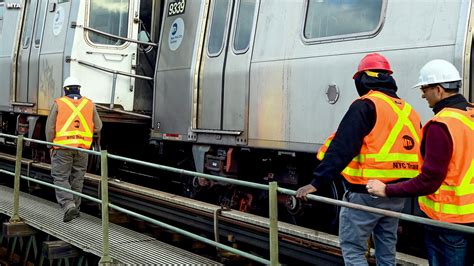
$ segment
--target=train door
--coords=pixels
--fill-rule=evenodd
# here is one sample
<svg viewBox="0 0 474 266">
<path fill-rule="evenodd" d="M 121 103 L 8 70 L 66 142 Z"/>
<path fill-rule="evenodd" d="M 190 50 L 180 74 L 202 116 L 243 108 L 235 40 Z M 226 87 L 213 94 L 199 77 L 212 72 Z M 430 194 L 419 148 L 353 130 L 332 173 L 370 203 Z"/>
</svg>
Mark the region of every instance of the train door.
<svg viewBox="0 0 474 266">
<path fill-rule="evenodd" d="M 17 80 L 15 94 L 15 100 L 16 104 L 28 106 L 32 107 L 36 110 L 37 106 L 33 106 L 33 103 L 37 103 L 38 97 L 39 62 L 40 51 L 46 13 L 47 11 L 47 1 L 31 0 L 25 2 L 25 15 L 23 23 L 22 35 L 18 53 Z"/>
<path fill-rule="evenodd" d="M 6 107 L 9 102 L 8 85 L 3 81 L 0 78 L 0 109 L 6 109 Z M 3 40 L 3 25 L 4 21 L 5 5 L 4 0 L 0 0 L 0 40 Z M 3 56 L 4 48 L 2 44 L 2 42 L 0 42 L 0 72 L 6 72 L 2 68 L 1 66 L 4 61 Z"/>
<path fill-rule="evenodd" d="M 0 22 L 2 25 L 0 34 L 1 38 L 0 45 L 0 107 L 2 111 L 9 111 L 12 104 L 10 104 L 14 97 L 12 89 L 14 82 L 13 78 L 15 74 L 14 67 L 15 69 L 16 53 L 17 47 L 20 34 L 18 29 L 21 27 L 23 13 L 22 4 L 7 2 L 0 0 L 0 15 L 1 19 Z"/>
<path fill-rule="evenodd" d="M 249 72 L 254 28 L 258 6 L 258 0 L 225 0 L 221 1 L 212 1 L 210 11 L 210 18 L 207 24 L 207 32 L 202 55 L 202 63 L 200 69 L 200 79 L 198 97 L 198 116 L 196 128 L 214 130 L 243 132 L 246 128 L 247 120 L 249 81 Z"/>
<path fill-rule="evenodd" d="M 36 59 L 39 63 L 37 113 L 43 115 L 47 115 L 49 111 L 54 99 L 62 95 L 62 85 L 68 52 L 66 47 L 71 38 L 68 33 L 71 29 L 70 22 L 75 20 L 77 9 L 77 2 L 68 0 L 52 0 L 48 1 L 42 0 L 37 0 L 42 3 L 39 8 L 41 12 L 45 3 L 42 2 L 47 2 L 47 9 L 45 15 L 41 14 L 37 17 L 37 21 L 41 21 L 35 26 L 36 30 L 34 36 L 32 52 L 30 58 L 30 81 L 33 77 L 31 70 L 36 66 Z"/>
</svg>

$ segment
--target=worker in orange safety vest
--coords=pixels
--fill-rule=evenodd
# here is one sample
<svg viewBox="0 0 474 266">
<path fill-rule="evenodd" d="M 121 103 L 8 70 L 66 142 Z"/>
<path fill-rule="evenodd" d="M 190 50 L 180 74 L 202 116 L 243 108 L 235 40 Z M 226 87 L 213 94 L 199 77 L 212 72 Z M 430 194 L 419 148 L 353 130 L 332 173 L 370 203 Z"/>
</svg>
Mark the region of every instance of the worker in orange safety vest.
<svg viewBox="0 0 474 266">
<path fill-rule="evenodd" d="M 80 91 L 81 86 L 78 80 L 74 77 L 68 77 L 64 82 L 63 89 L 64 87 L 65 96 L 59 98 L 54 101 L 47 119 L 46 128 L 46 140 L 53 143 L 77 148 L 90 149 L 94 135 L 99 133 L 102 127 L 102 122 L 92 101 L 85 97 L 81 96 Z M 55 185 L 76 191 L 81 193 L 88 162 L 88 157 L 87 153 L 77 150 L 69 149 L 57 146 L 53 146 L 51 153 L 51 173 Z M 68 222 L 79 217 L 79 209 L 81 201 L 81 197 L 62 190 L 56 189 L 56 198 L 64 212 L 63 222 Z"/>
<path fill-rule="evenodd" d="M 399 212 L 404 208 L 405 199 L 401 198 L 390 199 L 384 198 L 375 198 L 368 193 L 365 187 L 369 179 L 376 179 L 386 183 L 400 182 L 402 179 L 415 177 L 418 173 L 419 161 L 417 153 L 420 143 L 420 119 L 418 113 L 406 102 L 396 95 L 397 87 L 392 75 L 393 72 L 387 59 L 378 53 L 373 53 L 365 56 L 360 62 L 357 71 L 353 77 L 360 98 L 352 103 L 339 125 L 336 133 L 327 140 L 317 156 L 322 160 L 313 173 L 314 177 L 311 183 L 298 189 L 296 194 L 297 198 L 305 199 L 307 194 L 318 191 L 324 184 L 334 180 L 342 175 L 347 187 L 343 200 L 353 203 Z M 366 257 L 367 246 L 366 242 L 373 233 L 374 239 L 376 260 L 378 265 L 395 265 L 398 219 L 381 215 L 343 207 L 340 212 L 339 219 L 339 239 L 344 260 L 346 265 L 368 265 Z"/>
<path fill-rule="evenodd" d="M 444 60 L 437 59 L 429 62 L 420 69 L 419 83 L 414 86 L 421 89 L 422 95 L 436 114 L 423 128 L 423 134 L 420 155 L 423 159 L 423 163 L 420 174 L 415 178 L 408 181 L 395 184 L 384 184 L 375 180 L 370 180 L 367 186 L 368 192 L 384 197 L 394 198 L 419 196 L 420 209 L 430 218 L 435 220 L 474 226 L 474 105 L 470 103 L 459 93 L 462 79 L 454 65 Z M 474 245 L 473 236 L 457 231 L 425 225 L 425 241 L 430 265 L 473 265 L 472 257 Z"/>
</svg>

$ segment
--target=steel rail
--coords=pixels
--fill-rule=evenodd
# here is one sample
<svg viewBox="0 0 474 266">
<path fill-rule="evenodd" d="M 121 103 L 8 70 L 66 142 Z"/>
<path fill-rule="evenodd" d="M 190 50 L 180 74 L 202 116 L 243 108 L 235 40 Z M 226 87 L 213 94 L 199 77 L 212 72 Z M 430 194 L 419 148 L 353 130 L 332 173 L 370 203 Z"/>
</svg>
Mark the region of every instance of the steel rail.
<svg viewBox="0 0 474 266">
<path fill-rule="evenodd" d="M 165 228 L 191 238 L 219 248 L 233 253 L 238 255 L 255 261 L 264 264 L 270 264 L 270 261 L 259 257 L 249 253 L 245 252 L 239 250 L 214 241 L 208 239 L 198 235 L 184 230 L 174 226 L 161 222 L 152 218 L 145 216 L 133 211 L 126 209 L 112 203 L 108 203 L 108 206 L 113 209 L 115 209 L 126 214 Z M 36 179 L 21 175 L 21 178 L 29 181 L 53 188 L 58 189 L 69 192 L 75 195 L 83 197 L 89 200 L 97 203 L 102 205 L 102 200 L 97 199 L 88 195 L 74 191 L 46 182 Z M 15 176 L 15 173 L 1 169 L 0 168 L 0 173 Z"/>
<path fill-rule="evenodd" d="M 444 222 L 421 217 L 402 213 L 371 207 L 367 206 L 334 199 L 329 198 L 310 194 L 305 197 L 311 200 L 324 203 L 346 207 L 378 214 L 385 216 L 396 218 L 403 220 L 417 223 L 421 224 L 425 224 L 434 226 L 458 231 L 471 234 L 474 234 L 474 227 L 458 224 Z M 283 188 L 278 188 L 278 191 L 283 194 L 295 196 L 297 191 Z"/>
<path fill-rule="evenodd" d="M 403 213 L 386 210 L 347 202 L 315 195 L 308 195 L 307 198 L 314 201 L 360 210 L 383 215 L 421 224 L 426 224 L 442 228 L 460 231 L 465 233 L 474 234 L 474 227 L 464 225 L 445 222 Z M 269 185 L 260 184 L 251 182 L 233 179 L 202 173 L 151 163 L 125 157 L 109 154 L 109 157 L 115 159 L 137 164 L 171 172 L 177 173 L 182 175 L 195 176 L 222 182 L 265 190 L 269 191 Z M 278 186 L 278 192 L 292 196 L 296 196 L 296 191 L 279 187 Z"/>
<path fill-rule="evenodd" d="M 174 225 L 191 226 L 200 233 L 206 232 L 210 234 L 215 234 L 212 220 L 214 216 L 211 209 L 203 208 L 197 208 L 191 203 L 168 201 L 164 198 L 158 197 L 152 189 L 121 181 L 110 182 L 109 187 L 111 200 L 115 204 L 151 217 L 159 217 Z M 322 240 L 307 238 L 303 235 L 290 233 L 283 229 L 279 228 L 279 253 L 288 261 L 299 261 L 313 264 L 317 257 L 320 263 L 342 263 L 340 250 L 336 242 L 328 245 L 326 237 Z M 235 219 L 235 214 L 230 216 L 219 216 L 219 230 L 222 237 L 232 233 L 238 242 L 251 244 L 256 249 L 262 248 L 268 251 L 268 247 L 264 247 L 268 240 L 262 236 L 269 233 L 269 225 L 245 219 Z M 31 166 L 30 170 L 37 180 L 41 179 L 50 183 L 51 175 L 42 173 L 51 170 L 50 165 L 39 162 L 33 162 L 26 158 L 22 163 Z M 89 195 L 97 195 L 100 177 L 87 173 L 83 191 Z M 0 159 L 14 164 L 15 158 L 10 155 L 0 153 Z M 413 261 L 400 258 L 402 265 L 405 261 L 409 263 Z M 320 234 L 314 231 L 316 235 Z M 204 219 L 195 217 L 203 217 Z"/>
<path fill-rule="evenodd" d="M 240 254 L 241 256 L 261 262 L 260 260 L 264 260 L 272 265 L 278 265 L 278 254 L 273 253 L 278 251 L 278 229 L 273 227 L 279 227 L 275 221 L 276 217 L 275 204 L 277 192 L 293 196 L 296 195 L 296 191 L 291 190 L 278 187 L 276 182 L 272 182 L 268 185 L 261 184 L 233 179 L 191 171 L 138 160 L 116 155 L 109 154 L 105 151 L 101 151 L 103 167 L 107 165 L 107 158 L 115 159 L 140 165 L 147 166 L 183 175 L 196 176 L 208 179 L 254 188 L 266 190 L 270 192 L 270 198 L 269 205 L 272 210 L 270 213 L 270 261 L 260 258 L 248 253 L 243 252 L 245 255 Z M 356 209 L 418 223 L 431 225 L 448 229 L 460 231 L 466 233 L 474 233 L 474 228 L 468 226 L 443 222 L 420 217 L 366 206 L 323 197 L 314 195 L 308 195 L 308 199 L 320 202 Z M 207 239 L 175 227 L 160 222 L 148 217 L 137 214 L 143 219 L 177 232 L 205 242 L 226 250 L 231 247 L 220 247 L 220 243 Z M 117 207 L 121 211 L 129 211 L 120 207 L 109 205 L 107 192 L 102 189 L 102 195 L 105 199 L 106 208 L 110 206 L 112 208 Z M 23 136 L 19 136 L 17 144 L 17 155 L 21 158 L 21 152 L 18 151 L 22 146 Z M 25 140 L 48 145 L 56 145 L 52 143 L 25 138 Z M 19 166 L 22 163 L 17 163 L 16 172 L 18 172 Z M 12 137 L 11 135 L 1 134 L 0 136 Z M 20 174 L 15 174 L 15 184 L 17 181 L 17 176 Z M 104 227 L 104 236 L 108 228 Z M 235 252 L 240 253 L 243 251 L 235 250 Z M 107 256 L 106 249 L 103 256 Z M 103 175 L 103 181 L 107 182 Z M 104 245 L 104 249 L 108 248 Z M 101 204 L 104 205 L 104 200 Z M 136 214 L 132 212 L 131 215 Z M 14 187 L 18 190 L 17 186 Z M 66 146 L 65 148 L 71 148 Z"/>
<path fill-rule="evenodd" d="M 43 185 L 71 193 L 91 200 L 101 204 L 102 208 L 103 245 L 103 255 L 101 259 L 101 263 L 110 263 L 112 260 L 109 254 L 108 225 L 109 225 L 108 216 L 108 207 L 113 208 L 127 214 L 146 221 L 163 227 L 178 233 L 214 246 L 260 263 L 267 264 L 271 264 L 271 261 L 254 255 L 222 244 L 208 239 L 198 235 L 148 217 L 110 203 L 108 198 L 108 167 L 107 163 L 108 153 L 104 150 L 99 153 L 101 156 L 101 167 L 102 171 L 101 186 L 101 192 L 102 200 L 96 199 L 87 195 L 65 188 L 52 184 L 24 176 L 20 175 L 21 169 L 21 158 L 23 146 L 23 141 L 24 137 L 21 135 L 17 137 L 17 153 L 15 173 L 1 169 L 0 172 L 14 176 L 15 186 L 14 193 L 15 195 L 13 215 L 10 222 L 17 222 L 21 220 L 18 215 L 19 203 L 19 180 L 22 178 L 32 182 L 43 184 Z M 33 142 L 49 145 L 56 145 L 52 143 L 24 138 Z M 9 135 L 3 134 L 4 136 L 9 137 Z M 70 148 L 72 147 L 65 146 L 65 148 Z M 78 150 L 85 151 L 83 149 Z"/>
</svg>

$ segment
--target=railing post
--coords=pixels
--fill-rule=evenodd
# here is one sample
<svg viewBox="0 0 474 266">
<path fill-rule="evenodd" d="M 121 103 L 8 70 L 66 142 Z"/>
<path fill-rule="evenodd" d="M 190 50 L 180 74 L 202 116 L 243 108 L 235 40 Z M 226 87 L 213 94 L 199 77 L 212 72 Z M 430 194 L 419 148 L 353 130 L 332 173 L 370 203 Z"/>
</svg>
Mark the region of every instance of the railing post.
<svg viewBox="0 0 474 266">
<path fill-rule="evenodd" d="M 270 231 L 269 229 L 270 235 L 270 264 L 273 266 L 279 265 L 278 250 L 278 210 L 277 195 L 277 191 L 278 187 L 277 182 L 270 182 L 269 187 L 269 209 Z"/>
<path fill-rule="evenodd" d="M 103 253 L 99 263 L 103 265 L 110 265 L 112 262 L 109 251 L 109 218 L 108 207 L 109 203 L 108 192 L 108 164 L 107 162 L 108 158 L 106 150 L 101 150 L 101 183 L 102 211 L 103 247 Z"/>
<path fill-rule="evenodd" d="M 17 144 L 15 169 L 14 184 L 14 191 L 13 208 L 13 212 L 12 216 L 10 219 L 10 223 L 20 222 L 19 211 L 19 202 L 20 186 L 21 166 L 23 146 L 23 135 L 19 135 L 17 139 Z"/>
</svg>

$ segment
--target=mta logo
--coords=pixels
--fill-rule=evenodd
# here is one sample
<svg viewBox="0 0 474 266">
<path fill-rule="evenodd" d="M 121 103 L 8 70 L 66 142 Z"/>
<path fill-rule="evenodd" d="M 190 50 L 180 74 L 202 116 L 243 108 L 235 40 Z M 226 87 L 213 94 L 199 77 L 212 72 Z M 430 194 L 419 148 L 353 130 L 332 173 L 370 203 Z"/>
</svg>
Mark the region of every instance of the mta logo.
<svg viewBox="0 0 474 266">
<path fill-rule="evenodd" d="M 408 136 L 409 135 L 404 135 L 402 138 L 403 145 L 404 149 L 408 150 L 412 150 L 414 147 L 415 143 L 412 137 Z"/>
<path fill-rule="evenodd" d="M 172 33 L 170 34 L 175 35 L 178 29 L 178 27 L 177 23 L 174 23 L 172 26 Z"/>
</svg>

